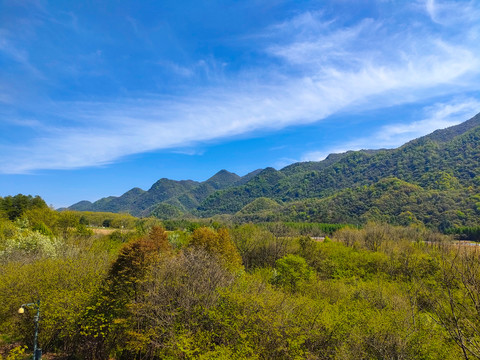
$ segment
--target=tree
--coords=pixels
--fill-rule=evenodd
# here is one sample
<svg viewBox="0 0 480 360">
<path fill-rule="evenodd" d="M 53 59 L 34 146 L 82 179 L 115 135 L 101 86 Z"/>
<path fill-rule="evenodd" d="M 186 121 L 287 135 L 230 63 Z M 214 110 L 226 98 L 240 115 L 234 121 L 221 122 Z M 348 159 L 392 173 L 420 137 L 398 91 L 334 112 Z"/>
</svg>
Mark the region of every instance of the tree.
<svg viewBox="0 0 480 360">
<path fill-rule="evenodd" d="M 440 280 L 443 291 L 439 292 L 433 289 L 434 307 L 434 320 L 445 329 L 450 337 L 460 348 L 466 360 L 475 358 L 480 360 L 480 253 L 477 249 L 463 248 L 459 248 L 453 256 L 446 254 L 443 259 L 443 272 Z"/>
<path fill-rule="evenodd" d="M 218 291 L 233 283 L 235 277 L 222 263 L 216 255 L 208 252 L 204 249 L 192 247 L 173 256 L 164 259 L 154 265 L 146 281 L 141 283 L 142 291 L 142 297 L 130 305 L 132 320 L 131 330 L 125 340 L 130 353 L 128 358 L 134 358 L 134 354 L 141 358 L 155 359 L 160 358 L 196 358 L 213 345 L 207 339 L 215 337 L 215 325 L 208 320 L 209 314 L 217 311 L 218 300 L 222 294 Z"/>
<path fill-rule="evenodd" d="M 83 350 L 89 352 L 93 358 L 107 358 L 110 353 L 117 351 L 117 347 L 122 351 L 123 344 L 119 343 L 117 338 L 123 338 L 128 330 L 128 323 L 130 316 L 128 304 L 139 300 L 141 296 L 141 285 L 146 279 L 154 264 L 159 261 L 161 257 L 170 254 L 171 250 L 166 232 L 162 227 L 154 226 L 146 236 L 132 241 L 124 245 L 120 251 L 118 256 L 111 266 L 105 281 L 100 292 L 86 312 L 81 327 Z"/>
<path fill-rule="evenodd" d="M 297 255 L 289 254 L 276 261 L 276 273 L 273 282 L 293 291 L 296 291 L 301 282 L 309 280 L 313 274 L 312 268 L 306 263 L 305 259 Z"/>
<path fill-rule="evenodd" d="M 65 238 L 67 238 L 69 234 L 72 229 L 76 228 L 79 223 L 79 218 L 75 212 L 71 211 L 64 211 L 59 214 L 58 219 L 56 225 L 63 236 Z"/>
<path fill-rule="evenodd" d="M 190 246 L 203 249 L 209 253 L 213 254 L 221 259 L 226 267 L 232 270 L 237 269 L 241 267 L 241 258 L 233 242 L 230 237 L 229 231 L 227 229 L 223 228 L 216 231 L 210 228 L 204 227 L 200 227 L 193 232 L 190 243 Z"/>
<path fill-rule="evenodd" d="M 0 210 L 5 211 L 7 215 L 10 220 L 14 220 L 20 217 L 26 210 L 38 208 L 49 208 L 45 202 L 41 197 L 37 196 L 33 197 L 34 196 L 28 195 L 19 194 L 14 196 L 8 196 L 4 198 L 0 198 Z"/>
</svg>

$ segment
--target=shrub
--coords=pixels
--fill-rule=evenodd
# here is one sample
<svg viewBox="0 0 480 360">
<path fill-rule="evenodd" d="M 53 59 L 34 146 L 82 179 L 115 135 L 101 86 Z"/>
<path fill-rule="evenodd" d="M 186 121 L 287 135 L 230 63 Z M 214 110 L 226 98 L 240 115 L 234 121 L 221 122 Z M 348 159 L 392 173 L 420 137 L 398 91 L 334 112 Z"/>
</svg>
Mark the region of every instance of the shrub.
<svg viewBox="0 0 480 360">
<path fill-rule="evenodd" d="M 273 283 L 280 285 L 294 292 L 298 288 L 301 283 L 308 280 L 312 277 L 313 273 L 312 269 L 308 266 L 304 258 L 297 255 L 289 254 L 280 259 L 276 261 L 276 274 L 274 274 L 274 278 L 272 280 Z"/>
</svg>

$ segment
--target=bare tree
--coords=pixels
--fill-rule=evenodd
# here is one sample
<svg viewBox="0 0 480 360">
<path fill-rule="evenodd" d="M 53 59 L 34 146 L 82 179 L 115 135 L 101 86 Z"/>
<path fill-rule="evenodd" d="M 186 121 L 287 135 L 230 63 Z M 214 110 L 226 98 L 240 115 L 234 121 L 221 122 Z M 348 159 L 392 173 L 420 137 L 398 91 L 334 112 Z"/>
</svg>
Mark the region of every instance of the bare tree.
<svg viewBox="0 0 480 360">
<path fill-rule="evenodd" d="M 444 252 L 442 260 L 442 271 L 440 280 L 441 290 L 440 292 L 433 291 L 432 295 L 435 296 L 433 319 L 446 330 L 449 336 L 461 349 L 465 359 L 480 359 L 480 252 L 477 247 L 471 247 L 459 245 L 453 253 Z"/>
</svg>

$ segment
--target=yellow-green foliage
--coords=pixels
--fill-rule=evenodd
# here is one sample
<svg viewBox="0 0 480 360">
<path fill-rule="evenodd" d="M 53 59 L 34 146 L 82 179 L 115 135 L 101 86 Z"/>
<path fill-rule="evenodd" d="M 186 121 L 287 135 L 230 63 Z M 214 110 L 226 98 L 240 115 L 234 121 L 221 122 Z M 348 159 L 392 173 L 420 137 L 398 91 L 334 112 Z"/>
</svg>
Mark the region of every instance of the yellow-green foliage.
<svg viewBox="0 0 480 360">
<path fill-rule="evenodd" d="M 246 269 L 250 269 L 268 266 L 273 267 L 278 259 L 287 254 L 290 249 L 292 244 L 297 242 L 290 234 L 291 229 L 285 226 L 278 226 L 278 224 L 272 224 L 269 229 L 251 224 L 245 224 L 232 229 L 232 238 L 242 258 L 243 263 Z"/>
<path fill-rule="evenodd" d="M 72 340 L 76 334 L 80 315 L 103 278 L 110 260 L 110 256 L 102 238 L 94 238 L 87 234 L 67 240 L 59 236 L 48 235 L 32 229 L 32 223 L 43 224 L 45 229 L 49 229 L 45 223 L 50 225 L 49 216 L 57 213 L 47 208 L 27 210 L 13 222 L 0 221 L 0 304 L 0 336 L 27 344 L 31 350 L 33 335 L 33 322 L 34 310 L 29 307 L 25 308 L 25 314 L 19 315 L 17 311 L 20 305 L 40 300 L 41 304 L 39 343 L 45 351 L 62 348 L 71 350 L 74 346 Z M 55 214 L 52 221 L 56 222 L 58 218 Z"/>
<path fill-rule="evenodd" d="M 10 221 L 6 219 L 2 218 L 0 218 L 0 243 L 4 242 L 4 241 L 13 237 L 17 234 L 18 230 L 18 228 Z"/>
<path fill-rule="evenodd" d="M 162 257 L 170 254 L 171 248 L 168 242 L 166 231 L 160 227 L 153 227 L 148 234 L 141 238 L 134 239 L 121 248 L 116 259 L 111 265 L 99 291 L 91 296 L 91 302 L 82 313 L 79 335 L 83 344 L 83 351 L 89 352 L 100 358 L 106 357 L 109 353 L 114 352 L 124 345 L 116 344 L 110 339 L 116 339 L 129 333 L 130 329 L 128 325 L 129 317 L 128 304 L 132 301 L 136 301 L 141 294 L 141 285 L 148 275 L 152 267 Z"/>
<path fill-rule="evenodd" d="M 136 225 L 139 219 L 129 214 L 123 213 L 94 212 L 80 212 L 76 211 L 71 213 L 73 213 L 77 216 L 79 220 L 82 218 L 84 219 L 85 225 L 89 225 L 97 227 L 101 227 L 108 223 L 108 227 L 117 228 L 133 229 Z"/>
<path fill-rule="evenodd" d="M 234 275 L 224 267 L 217 257 L 201 248 L 191 248 L 166 258 L 154 265 L 149 277 L 141 284 L 140 299 L 130 305 L 131 319 L 134 325 L 125 340 L 130 345 L 122 349 L 124 354 L 136 350 L 145 353 L 155 354 L 159 358 L 194 358 L 210 352 L 211 356 L 220 353 L 229 353 L 226 349 L 213 346 L 214 338 L 213 323 L 209 323 L 207 318 L 208 312 L 216 308 L 220 295 L 218 290 L 227 287 L 234 280 Z"/>
<path fill-rule="evenodd" d="M 228 230 L 224 228 L 217 230 L 205 227 L 200 227 L 193 232 L 190 242 L 190 246 L 194 247 L 201 248 L 212 254 L 219 256 L 224 262 L 227 267 L 231 269 L 238 269 L 241 265 L 241 258 L 231 238 Z"/>
<path fill-rule="evenodd" d="M 48 231 L 54 231 L 57 227 L 60 216 L 60 213 L 56 211 L 49 208 L 35 208 L 27 210 L 23 213 L 22 218 L 27 219 L 30 225 L 34 228 L 36 227 L 48 229 Z"/>
<path fill-rule="evenodd" d="M 0 353 L 0 360 L 4 360 L 2 359 L 9 360 L 25 360 L 26 358 L 25 352 L 26 352 L 27 347 L 25 346 L 17 346 L 15 347 L 9 351 L 8 355 L 7 355 L 4 359 Z"/>
<path fill-rule="evenodd" d="M 49 257 L 56 257 L 60 244 L 58 240 L 42 234 L 39 232 L 26 229 L 16 229 L 15 233 L 12 237 L 7 238 L 0 242 L 0 259 L 6 260 L 4 259 L 10 256 L 17 257 L 22 254 L 31 255 L 39 255 Z"/>
<path fill-rule="evenodd" d="M 278 284 L 284 287 L 293 291 L 297 289 L 302 282 L 307 281 L 312 277 L 313 273 L 312 268 L 306 263 L 305 259 L 300 256 L 292 254 L 289 254 L 276 261 L 275 274 L 272 280 L 273 283 Z"/>
<path fill-rule="evenodd" d="M 68 339 L 72 339 L 75 335 L 79 317 L 99 283 L 100 279 L 104 276 L 108 258 L 102 254 L 87 253 L 79 254 L 74 258 L 40 259 L 29 263 L 11 262 L 0 267 L 0 301 L 3 305 L 0 309 L 0 333 L 7 332 L 17 328 L 15 335 L 31 346 L 33 332 L 32 323 L 34 310 L 27 308 L 24 315 L 19 315 L 17 311 L 21 304 L 41 300 L 41 329 L 39 342 L 46 351 L 59 346 Z"/>
<path fill-rule="evenodd" d="M 77 359 L 334 359 L 343 360 L 384 359 L 467 359 L 479 357 L 480 331 L 480 255 L 475 247 L 455 247 L 444 237 L 415 226 L 405 228 L 371 223 L 362 229 L 342 228 L 324 243 L 308 237 L 291 237 L 279 223 L 270 228 L 246 224 L 230 230 L 201 227 L 187 231 L 167 234 L 163 228 L 153 227 L 143 235 L 123 244 L 115 237 L 77 236 L 57 237 L 56 257 L 40 251 L 34 256 L 23 250 L 16 250 L 16 256 L 5 256 L 0 263 L 0 333 L 4 343 L 27 344 L 31 350 L 34 309 L 27 308 L 24 315 L 17 314 L 18 306 L 41 299 L 40 346 L 47 352 L 59 352 Z M 27 221 L 20 219 L 17 225 L 1 222 L 8 242 L 20 234 L 35 234 L 46 241 L 53 238 L 31 230 Z"/>
</svg>

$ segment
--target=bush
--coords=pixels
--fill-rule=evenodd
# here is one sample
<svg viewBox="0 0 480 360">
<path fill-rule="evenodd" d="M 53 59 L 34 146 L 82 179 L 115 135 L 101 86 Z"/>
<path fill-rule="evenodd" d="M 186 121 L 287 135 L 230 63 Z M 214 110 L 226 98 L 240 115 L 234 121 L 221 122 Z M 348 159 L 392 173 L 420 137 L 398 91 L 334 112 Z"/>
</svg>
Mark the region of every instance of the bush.
<svg viewBox="0 0 480 360">
<path fill-rule="evenodd" d="M 13 257 L 17 257 L 23 254 L 33 256 L 55 257 L 61 244 L 56 238 L 51 238 L 36 231 L 32 231 L 27 229 L 20 229 L 13 237 L 3 241 L 3 244 L 0 249 L 0 258 Z"/>
<path fill-rule="evenodd" d="M 280 259 L 276 261 L 276 273 L 271 281 L 292 291 L 296 291 L 300 284 L 308 280 L 312 277 L 313 273 L 312 269 L 308 266 L 304 258 L 293 254 L 289 254 Z"/>
<path fill-rule="evenodd" d="M 210 228 L 204 227 L 199 227 L 193 233 L 190 242 L 190 246 L 193 247 L 203 249 L 209 253 L 219 257 L 223 262 L 226 267 L 232 270 L 238 270 L 242 266 L 240 257 L 227 229 L 223 228 L 216 231 Z"/>
</svg>

